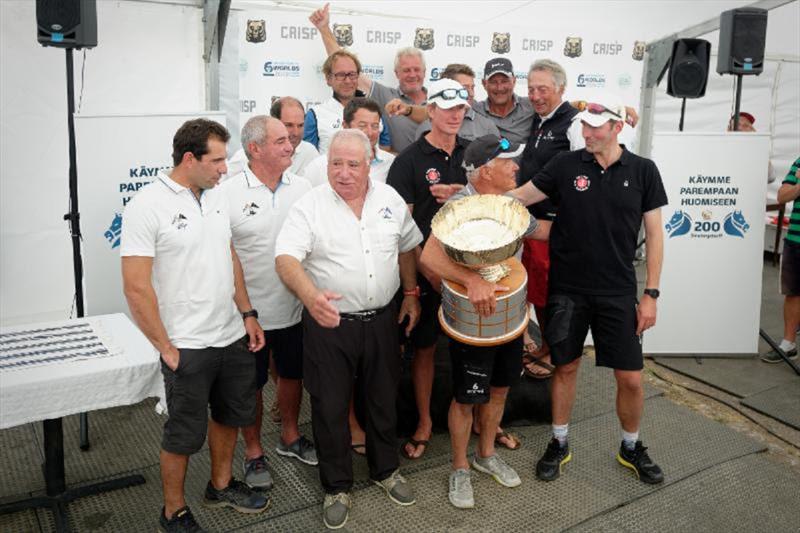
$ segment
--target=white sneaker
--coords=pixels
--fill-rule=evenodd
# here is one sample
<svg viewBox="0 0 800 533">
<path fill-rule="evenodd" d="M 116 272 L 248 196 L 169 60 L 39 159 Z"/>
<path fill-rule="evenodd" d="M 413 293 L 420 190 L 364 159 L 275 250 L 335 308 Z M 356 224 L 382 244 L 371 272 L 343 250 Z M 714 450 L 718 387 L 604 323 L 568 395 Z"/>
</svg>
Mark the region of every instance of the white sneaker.
<svg viewBox="0 0 800 533">
<path fill-rule="evenodd" d="M 458 508 L 474 508 L 474 503 L 473 490 L 471 485 L 470 472 L 466 469 L 457 469 L 450 474 L 449 481 L 449 499 L 452 505 Z"/>
</svg>

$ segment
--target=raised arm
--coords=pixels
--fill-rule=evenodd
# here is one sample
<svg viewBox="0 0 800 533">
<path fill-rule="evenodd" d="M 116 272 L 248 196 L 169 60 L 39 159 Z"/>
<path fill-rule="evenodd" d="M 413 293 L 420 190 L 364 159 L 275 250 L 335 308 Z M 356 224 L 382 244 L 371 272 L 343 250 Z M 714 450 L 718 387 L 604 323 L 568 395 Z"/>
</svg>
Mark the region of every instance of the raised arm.
<svg viewBox="0 0 800 533">
<path fill-rule="evenodd" d="M 326 3 L 322 8 L 316 10 L 309 16 L 309 20 L 317 29 L 322 39 L 325 50 L 328 56 L 335 52 L 341 48 L 336 40 L 330 25 L 330 15 L 329 8 L 330 4 Z M 362 73 L 359 77 L 358 84 L 358 89 L 366 94 L 370 93 L 372 81 L 366 74 Z"/>
</svg>

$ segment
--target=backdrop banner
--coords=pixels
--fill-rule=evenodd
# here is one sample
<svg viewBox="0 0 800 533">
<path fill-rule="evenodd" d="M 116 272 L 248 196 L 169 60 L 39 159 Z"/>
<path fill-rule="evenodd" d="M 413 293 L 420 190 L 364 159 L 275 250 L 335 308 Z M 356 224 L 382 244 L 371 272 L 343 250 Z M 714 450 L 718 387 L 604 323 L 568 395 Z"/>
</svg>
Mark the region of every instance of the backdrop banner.
<svg viewBox="0 0 800 533">
<path fill-rule="evenodd" d="M 669 202 L 662 210 L 664 238 L 664 260 L 660 286 L 662 294 L 658 301 L 657 326 L 645 333 L 643 347 L 647 354 L 757 354 L 761 306 L 765 201 L 769 135 L 757 133 L 655 133 L 653 145 L 653 157 L 662 175 Z"/>
<path fill-rule="evenodd" d="M 136 193 L 154 179 L 159 170 L 172 169 L 172 140 L 176 131 L 185 121 L 196 118 L 205 118 L 225 124 L 224 114 L 220 112 L 199 112 L 179 114 L 75 116 L 76 145 L 83 148 L 78 155 L 79 202 L 83 240 L 84 286 L 87 316 L 121 312 L 129 314 L 122 288 L 119 248 L 125 206 Z"/>
</svg>

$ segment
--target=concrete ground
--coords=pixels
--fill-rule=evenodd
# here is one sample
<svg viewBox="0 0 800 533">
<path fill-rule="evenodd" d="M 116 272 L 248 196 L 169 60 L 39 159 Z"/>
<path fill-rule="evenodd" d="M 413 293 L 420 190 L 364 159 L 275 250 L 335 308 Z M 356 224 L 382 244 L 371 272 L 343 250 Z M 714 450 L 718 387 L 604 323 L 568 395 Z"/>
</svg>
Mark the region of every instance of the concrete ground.
<svg viewBox="0 0 800 533">
<path fill-rule="evenodd" d="M 401 460 L 401 467 L 417 492 L 417 504 L 403 508 L 393 505 L 379 488 L 368 482 L 365 459 L 355 457 L 354 507 L 345 531 L 689 531 L 798 531 L 800 512 L 800 432 L 738 403 L 739 397 L 648 360 L 646 364 L 646 413 L 641 434 L 653 457 L 665 470 L 666 480 L 661 486 L 645 486 L 613 459 L 619 444 L 619 428 L 614 411 L 612 372 L 592 366 L 591 353 L 581 368 L 579 393 L 570 430 L 573 458 L 558 481 L 546 483 L 534 479 L 533 467 L 549 438 L 549 425 L 513 427 L 524 443 L 520 450 L 499 452 L 524 480 L 520 487 L 507 490 L 483 474 L 473 473 L 476 509 L 459 511 L 448 504 L 449 442 L 447 434 L 435 434 L 422 460 Z M 129 473 L 141 473 L 147 484 L 79 500 L 69 505 L 70 525 L 74 531 L 154 531 L 161 504 L 158 455 L 162 419 L 154 413 L 152 399 L 136 405 L 95 412 L 90 416 L 92 448 L 86 453 L 78 449 L 77 416 L 65 418 L 66 477 L 70 487 Z M 276 482 L 270 508 L 260 515 L 242 515 L 230 510 L 207 510 L 202 507 L 202 492 L 209 475 L 208 455 L 205 449 L 192 458 L 186 486 L 188 502 L 199 521 L 212 531 L 322 531 L 321 494 L 316 469 L 269 453 Z M 0 504 L 43 492 L 41 424 L 31 424 L 0 431 Z M 776 269 L 765 261 L 762 327 L 776 336 L 780 333 L 780 299 L 775 291 Z M 50 512 L 40 510 L 0 515 L 0 531 L 53 531 Z M 265 414 L 263 441 L 271 448 L 277 439 L 277 428 Z M 302 429 L 310 434 L 309 407 L 305 401 L 301 415 Z M 243 448 L 238 446 L 236 462 L 238 471 Z M 266 394 L 267 406 L 272 399 L 270 386 Z"/>
</svg>

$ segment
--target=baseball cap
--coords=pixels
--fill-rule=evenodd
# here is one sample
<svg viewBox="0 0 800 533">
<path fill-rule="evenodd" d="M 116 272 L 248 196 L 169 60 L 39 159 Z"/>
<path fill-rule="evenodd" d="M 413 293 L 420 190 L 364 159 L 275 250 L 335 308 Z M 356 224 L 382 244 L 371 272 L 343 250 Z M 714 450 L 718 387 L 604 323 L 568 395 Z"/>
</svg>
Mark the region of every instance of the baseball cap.
<svg viewBox="0 0 800 533">
<path fill-rule="evenodd" d="M 512 143 L 505 138 L 501 138 L 495 135 L 489 134 L 474 139 L 465 150 L 462 166 L 469 171 L 474 170 L 486 164 L 496 158 L 514 158 L 521 154 L 525 146 L 524 144 Z"/>
<path fill-rule="evenodd" d="M 588 124 L 593 127 L 598 127 L 610 120 L 620 121 L 624 122 L 626 118 L 626 110 L 620 99 L 615 95 L 611 93 L 599 93 L 593 98 L 588 100 L 585 109 L 577 115 L 574 120 L 580 120 Z"/>
<path fill-rule="evenodd" d="M 509 59 L 502 57 L 489 59 L 485 65 L 483 79 L 488 79 L 495 74 L 503 74 L 510 78 L 515 79 L 512 63 Z"/>
<path fill-rule="evenodd" d="M 429 86 L 428 91 L 428 95 L 427 104 L 436 104 L 438 108 L 447 109 L 460 105 L 465 105 L 469 108 L 468 99 L 468 92 L 461 84 L 454 80 L 444 78 L 436 81 Z"/>
</svg>

